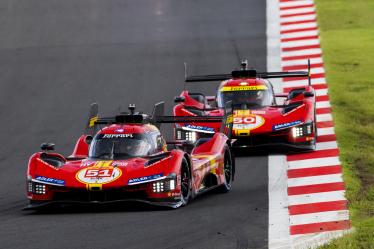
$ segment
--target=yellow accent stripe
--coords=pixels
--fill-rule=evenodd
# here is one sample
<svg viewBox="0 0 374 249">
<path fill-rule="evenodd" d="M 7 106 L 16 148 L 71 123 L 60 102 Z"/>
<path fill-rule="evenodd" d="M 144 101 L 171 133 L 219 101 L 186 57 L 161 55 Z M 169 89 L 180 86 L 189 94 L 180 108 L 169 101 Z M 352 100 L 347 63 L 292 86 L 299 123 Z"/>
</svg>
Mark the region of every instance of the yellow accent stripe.
<svg viewBox="0 0 374 249">
<path fill-rule="evenodd" d="M 101 191 L 102 189 L 102 184 L 94 183 L 90 184 L 87 184 L 86 186 L 87 190 L 94 191 Z M 94 190 L 92 189 L 95 188 Z M 97 188 L 99 189 L 96 189 Z"/>
<path fill-rule="evenodd" d="M 233 115 L 231 114 L 227 116 L 226 120 L 226 124 L 230 124 L 233 123 Z"/>
<path fill-rule="evenodd" d="M 96 124 L 94 123 L 98 120 L 98 116 L 94 116 L 96 117 L 92 117 L 89 121 L 89 127 L 91 128 Z"/>
<path fill-rule="evenodd" d="M 220 89 L 221 92 L 232 91 L 240 91 L 257 90 L 264 90 L 269 89 L 264 85 L 259 85 L 255 86 L 225 86 Z"/>
</svg>

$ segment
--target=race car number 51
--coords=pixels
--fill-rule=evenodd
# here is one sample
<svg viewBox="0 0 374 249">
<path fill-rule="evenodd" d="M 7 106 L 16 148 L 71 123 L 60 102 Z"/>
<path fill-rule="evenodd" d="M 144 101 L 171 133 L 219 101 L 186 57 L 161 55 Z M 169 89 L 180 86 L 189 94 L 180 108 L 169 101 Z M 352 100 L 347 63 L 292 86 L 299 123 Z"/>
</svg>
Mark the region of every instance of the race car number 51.
<svg viewBox="0 0 374 249">
<path fill-rule="evenodd" d="M 84 177 L 108 177 L 112 176 L 113 170 L 114 169 L 88 169 L 86 172 Z"/>
</svg>

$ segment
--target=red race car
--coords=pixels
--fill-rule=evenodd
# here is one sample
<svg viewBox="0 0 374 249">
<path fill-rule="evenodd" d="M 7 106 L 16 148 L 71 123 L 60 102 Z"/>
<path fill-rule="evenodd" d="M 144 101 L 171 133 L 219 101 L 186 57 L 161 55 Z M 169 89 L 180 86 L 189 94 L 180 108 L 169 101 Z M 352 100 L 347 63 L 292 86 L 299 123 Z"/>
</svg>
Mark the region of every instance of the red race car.
<svg viewBox="0 0 374 249">
<path fill-rule="evenodd" d="M 203 117 L 210 116 L 221 116 L 223 112 L 223 105 L 228 101 L 232 101 L 233 109 L 233 124 L 232 135 L 234 148 L 249 147 L 271 147 L 275 146 L 283 148 L 285 145 L 288 150 L 315 150 L 316 136 L 315 91 L 311 85 L 309 76 L 310 66 L 308 72 L 301 71 L 297 72 L 259 72 L 247 68 L 247 62 L 243 61 L 241 70 L 235 70 L 230 74 L 224 74 L 186 77 L 185 82 L 222 81 L 218 88 L 217 96 L 206 96 L 201 93 L 192 93 L 185 90 L 174 100 L 177 104 L 173 110 L 175 116 L 199 116 Z M 189 139 L 193 140 L 202 137 L 209 136 L 219 130 L 219 124 L 209 123 L 176 123 L 175 128 L 175 138 L 180 139 Z M 284 78 L 287 77 L 308 77 L 310 83 L 304 87 L 293 89 L 287 93 L 275 94 L 269 78 Z M 282 103 L 278 104 L 281 98 Z"/>
<path fill-rule="evenodd" d="M 155 105 L 152 116 L 134 112 L 135 106 L 130 106 L 130 113 L 122 113 L 114 117 L 106 118 L 98 118 L 98 104 L 92 104 L 90 114 L 85 133 L 78 140 L 72 155 L 68 157 L 52 152 L 54 144 L 44 143 L 41 147 L 42 151 L 32 155 L 29 161 L 27 172 L 27 196 L 30 202 L 26 209 L 34 209 L 52 204 L 103 203 L 109 203 L 125 201 L 134 201 L 175 208 L 185 205 L 194 197 L 209 190 L 217 188 L 223 192 L 228 192 L 231 188 L 235 170 L 235 162 L 230 150 L 230 138 L 225 135 L 230 127 L 229 123 L 231 119 L 229 113 L 220 117 L 206 118 L 163 116 L 163 102 Z M 189 141 L 179 140 L 166 143 L 159 129 L 160 123 L 189 122 L 221 122 L 224 117 L 222 130 L 209 138 L 200 139 L 193 143 Z"/>
</svg>

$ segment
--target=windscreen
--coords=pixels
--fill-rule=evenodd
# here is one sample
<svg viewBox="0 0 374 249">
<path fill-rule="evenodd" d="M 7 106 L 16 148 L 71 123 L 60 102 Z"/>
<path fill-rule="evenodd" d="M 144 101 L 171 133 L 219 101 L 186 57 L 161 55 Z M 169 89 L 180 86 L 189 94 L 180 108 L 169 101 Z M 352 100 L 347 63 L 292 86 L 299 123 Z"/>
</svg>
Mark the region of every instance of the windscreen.
<svg viewBox="0 0 374 249">
<path fill-rule="evenodd" d="M 155 149 L 155 146 L 146 135 L 142 134 L 97 134 L 94 138 L 91 144 L 89 152 L 89 157 L 93 158 L 106 159 L 120 159 L 132 157 L 140 157 L 149 155 L 153 153 Z"/>
<path fill-rule="evenodd" d="M 229 91 L 219 91 L 217 100 L 219 107 L 223 108 L 225 102 L 232 101 L 234 108 L 245 109 L 254 109 L 272 105 L 273 101 L 273 97 L 272 93 L 268 88 L 263 90 L 251 90 Z"/>
</svg>

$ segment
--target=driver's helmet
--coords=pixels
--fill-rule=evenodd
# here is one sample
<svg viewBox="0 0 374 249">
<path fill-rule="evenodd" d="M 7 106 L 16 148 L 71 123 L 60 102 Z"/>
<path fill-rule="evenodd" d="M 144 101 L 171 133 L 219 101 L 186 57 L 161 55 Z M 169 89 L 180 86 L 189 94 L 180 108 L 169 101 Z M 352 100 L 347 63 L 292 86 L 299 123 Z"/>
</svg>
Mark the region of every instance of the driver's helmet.
<svg viewBox="0 0 374 249">
<path fill-rule="evenodd" d="M 256 91 L 243 91 L 242 94 L 239 95 L 237 101 L 240 103 L 261 103 L 261 101 L 264 95 L 264 91 L 258 90 Z"/>
<path fill-rule="evenodd" d="M 249 102 L 260 104 L 262 100 L 264 95 L 264 91 L 260 90 L 256 90 L 258 91 L 254 91 L 251 95 L 250 93 Z"/>
</svg>

